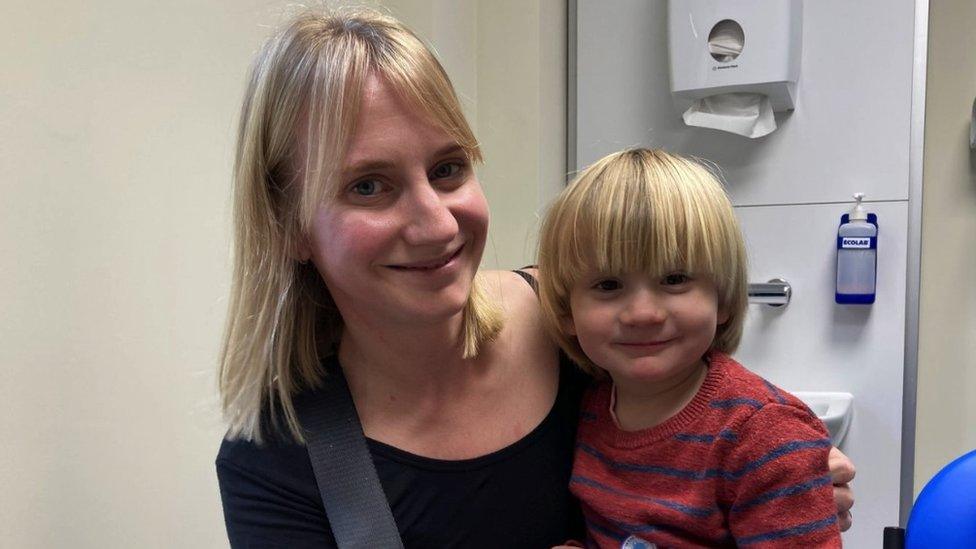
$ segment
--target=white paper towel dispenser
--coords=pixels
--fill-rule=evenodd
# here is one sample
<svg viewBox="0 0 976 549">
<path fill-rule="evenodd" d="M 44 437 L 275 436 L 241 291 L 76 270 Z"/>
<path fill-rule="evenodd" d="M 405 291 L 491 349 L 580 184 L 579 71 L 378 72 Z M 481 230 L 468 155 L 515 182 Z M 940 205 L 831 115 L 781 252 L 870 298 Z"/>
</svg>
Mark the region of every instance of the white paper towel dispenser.
<svg viewBox="0 0 976 549">
<path fill-rule="evenodd" d="M 763 135 L 776 128 L 771 111 L 793 110 L 795 104 L 796 84 L 799 76 L 802 39 L 802 0 L 668 0 L 669 52 L 671 87 L 674 96 L 685 103 L 693 102 L 692 109 L 698 108 L 697 112 L 721 117 L 726 109 L 730 117 L 743 117 L 755 113 L 755 122 L 760 125 L 771 123 L 772 129 L 749 128 L 739 131 L 734 128 L 717 127 L 752 137 Z"/>
</svg>

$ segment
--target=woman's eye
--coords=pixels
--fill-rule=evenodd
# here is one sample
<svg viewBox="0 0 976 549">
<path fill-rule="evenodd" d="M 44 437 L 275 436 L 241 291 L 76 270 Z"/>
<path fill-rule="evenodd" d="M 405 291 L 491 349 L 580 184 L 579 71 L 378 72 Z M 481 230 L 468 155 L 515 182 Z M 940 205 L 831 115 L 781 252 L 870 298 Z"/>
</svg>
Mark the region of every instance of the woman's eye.
<svg viewBox="0 0 976 549">
<path fill-rule="evenodd" d="M 380 191 L 380 183 L 375 180 L 363 180 L 354 184 L 351 189 L 354 193 L 360 196 L 372 196 Z"/>
<path fill-rule="evenodd" d="M 689 281 L 690 277 L 684 273 L 672 273 L 664 276 L 662 282 L 666 285 L 680 285 L 685 283 Z"/>
<path fill-rule="evenodd" d="M 613 291 L 618 290 L 622 287 L 619 281 L 611 279 L 603 280 L 596 282 L 593 286 L 594 289 L 604 292 L 609 292 Z"/>
<path fill-rule="evenodd" d="M 448 178 L 453 176 L 460 172 L 464 165 L 455 161 L 451 162 L 446 162 L 435 167 L 432 171 L 430 175 L 432 179 L 439 179 Z"/>
</svg>

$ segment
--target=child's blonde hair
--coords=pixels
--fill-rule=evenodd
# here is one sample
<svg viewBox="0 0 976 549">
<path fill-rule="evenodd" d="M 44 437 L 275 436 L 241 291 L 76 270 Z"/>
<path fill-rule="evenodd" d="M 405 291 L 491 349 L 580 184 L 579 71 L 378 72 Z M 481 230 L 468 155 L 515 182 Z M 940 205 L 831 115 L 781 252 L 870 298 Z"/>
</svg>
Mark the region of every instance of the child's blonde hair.
<svg viewBox="0 0 976 549">
<path fill-rule="evenodd" d="M 451 83 L 439 62 L 421 40 L 397 20 L 369 9 L 357 8 L 326 14 L 310 12 L 299 15 L 266 43 L 255 59 L 245 93 L 239 128 L 234 180 L 234 275 L 219 374 L 223 411 L 229 426 L 228 437 L 260 441 L 267 425 L 262 419 L 267 411 L 271 427 L 281 427 L 282 420 L 296 440 L 303 440 L 292 399 L 300 389 L 317 386 L 321 377 L 320 359 L 333 351 L 342 331 L 343 322 L 315 265 L 297 261 L 298 245 L 307 237 L 316 208 L 337 193 L 335 179 L 355 130 L 364 84 L 370 74 L 378 74 L 407 102 L 450 135 L 474 163 L 481 160 L 481 150 L 464 116 Z M 495 337 L 502 327 L 501 315 L 476 278 L 464 311 L 462 351 L 465 357 L 475 356 L 481 346 Z"/>
<path fill-rule="evenodd" d="M 710 277 L 717 289 L 719 310 L 728 314 L 728 320 L 719 326 L 710 348 L 728 353 L 735 351 L 740 339 L 747 302 L 746 256 L 744 243 L 732 205 L 723 188 L 711 171 L 696 161 L 663 151 L 638 148 L 607 155 L 587 168 L 569 185 L 553 204 L 544 219 L 539 240 L 539 275 L 542 309 L 551 332 L 565 351 L 589 373 L 600 376 L 605 373 L 588 359 L 576 339 L 562 329 L 562 322 L 571 316 L 570 295 L 572 288 L 587 269 L 594 269 L 610 273 L 643 272 L 655 278 L 676 269 Z"/>
</svg>

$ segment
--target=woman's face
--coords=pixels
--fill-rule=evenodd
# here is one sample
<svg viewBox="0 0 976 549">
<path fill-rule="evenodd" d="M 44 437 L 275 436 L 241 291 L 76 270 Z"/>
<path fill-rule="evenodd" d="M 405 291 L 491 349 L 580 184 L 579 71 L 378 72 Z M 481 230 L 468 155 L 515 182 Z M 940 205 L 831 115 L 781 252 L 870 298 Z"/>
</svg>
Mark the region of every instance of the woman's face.
<svg viewBox="0 0 976 549">
<path fill-rule="evenodd" d="M 382 78 L 371 76 L 366 82 L 359 119 L 337 182 L 340 186 L 338 195 L 320 206 L 314 218 L 307 251 L 325 282 L 346 324 L 360 319 L 372 324 L 378 322 L 414 325 L 447 319 L 462 312 L 482 255 L 488 227 L 488 212 L 486 200 L 466 155 L 453 138 L 403 102 Z"/>
</svg>

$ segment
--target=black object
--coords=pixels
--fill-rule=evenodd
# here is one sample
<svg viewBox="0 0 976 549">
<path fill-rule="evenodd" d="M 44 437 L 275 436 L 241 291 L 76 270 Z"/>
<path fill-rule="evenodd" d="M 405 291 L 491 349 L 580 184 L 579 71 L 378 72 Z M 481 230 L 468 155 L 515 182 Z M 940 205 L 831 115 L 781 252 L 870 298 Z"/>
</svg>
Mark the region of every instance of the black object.
<svg viewBox="0 0 976 549">
<path fill-rule="evenodd" d="M 518 275 L 526 281 L 537 295 L 539 292 L 537 279 L 532 275 L 522 270 L 514 270 L 513 272 Z M 523 269 L 528 268 L 536 268 L 536 266 L 531 266 L 523 267 Z"/>
<path fill-rule="evenodd" d="M 883 549 L 903 549 L 905 546 L 905 529 L 898 527 L 885 527 L 883 534 Z"/>
<path fill-rule="evenodd" d="M 306 445 L 322 500 L 334 537 L 340 549 L 378 548 L 404 548 L 385 494 L 379 481 L 349 389 L 341 368 L 330 369 L 318 398 L 298 401 L 297 411 L 306 437 Z"/>
</svg>

